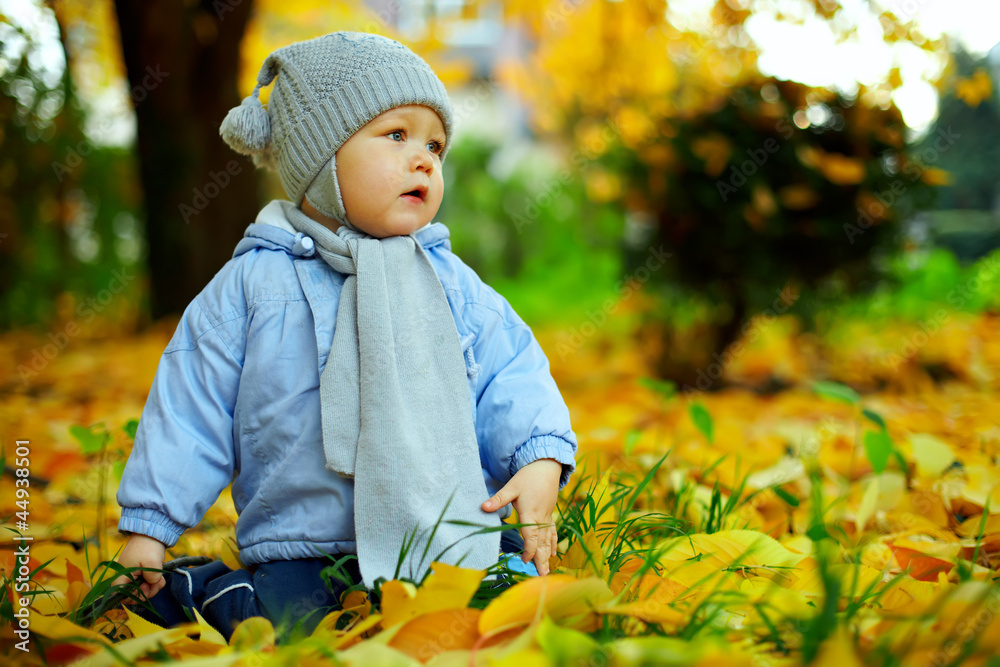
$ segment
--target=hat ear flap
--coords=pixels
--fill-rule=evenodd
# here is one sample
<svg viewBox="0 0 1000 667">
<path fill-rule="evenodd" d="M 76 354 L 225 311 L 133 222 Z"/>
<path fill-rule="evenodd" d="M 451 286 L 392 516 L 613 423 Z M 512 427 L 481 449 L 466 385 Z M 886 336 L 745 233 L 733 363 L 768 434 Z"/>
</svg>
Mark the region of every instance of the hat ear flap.
<svg viewBox="0 0 1000 667">
<path fill-rule="evenodd" d="M 220 136 L 233 150 L 246 155 L 255 155 L 263 151 L 269 143 L 271 138 L 270 116 L 259 100 L 260 87 L 270 84 L 277 72 L 276 64 L 270 56 L 265 62 L 258 76 L 258 81 L 251 95 L 245 98 L 239 106 L 230 110 L 220 126 Z"/>
</svg>

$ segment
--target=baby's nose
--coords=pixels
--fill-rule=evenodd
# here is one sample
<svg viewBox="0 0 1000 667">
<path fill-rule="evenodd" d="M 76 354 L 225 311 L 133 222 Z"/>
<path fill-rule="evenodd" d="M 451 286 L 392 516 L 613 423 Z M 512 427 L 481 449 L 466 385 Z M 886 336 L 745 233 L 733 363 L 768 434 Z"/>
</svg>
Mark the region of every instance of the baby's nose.
<svg viewBox="0 0 1000 667">
<path fill-rule="evenodd" d="M 414 152 L 411 157 L 411 168 L 416 169 L 423 169 L 429 172 L 434 166 L 433 159 L 429 151 L 425 149 L 421 149 Z"/>
</svg>

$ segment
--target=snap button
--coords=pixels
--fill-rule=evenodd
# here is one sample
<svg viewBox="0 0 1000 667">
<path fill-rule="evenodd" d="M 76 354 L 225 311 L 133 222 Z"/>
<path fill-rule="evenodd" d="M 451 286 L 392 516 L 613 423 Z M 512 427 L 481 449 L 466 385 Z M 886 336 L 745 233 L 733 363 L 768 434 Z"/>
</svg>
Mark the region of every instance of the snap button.
<svg viewBox="0 0 1000 667">
<path fill-rule="evenodd" d="M 292 249 L 294 255 L 310 256 L 314 254 L 315 245 L 313 239 L 301 233 L 297 233 L 295 238 L 295 242 Z"/>
</svg>

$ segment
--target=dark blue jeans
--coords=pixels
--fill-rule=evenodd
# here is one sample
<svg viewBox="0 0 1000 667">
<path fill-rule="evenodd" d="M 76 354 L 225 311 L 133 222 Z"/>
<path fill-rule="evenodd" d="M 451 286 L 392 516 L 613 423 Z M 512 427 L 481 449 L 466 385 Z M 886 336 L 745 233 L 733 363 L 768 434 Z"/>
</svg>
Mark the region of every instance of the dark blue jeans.
<svg viewBox="0 0 1000 667">
<path fill-rule="evenodd" d="M 340 608 L 340 597 L 347 588 L 362 581 L 356 558 L 349 559 L 341 566 L 351 581 L 351 585 L 331 576 L 329 588 L 319 573 L 334 563 L 327 557 L 260 563 L 252 570 L 245 569 L 233 570 L 220 561 L 164 573 L 165 587 L 149 600 L 153 612 L 138 604 L 131 608 L 135 613 L 156 624 L 169 627 L 193 620 L 193 615 L 184 608 L 196 608 L 202 616 L 228 640 L 237 624 L 247 618 L 261 616 L 268 618 L 279 632 L 279 639 L 287 637 L 291 628 L 301 621 L 301 630 L 308 635 L 327 613 Z M 504 553 L 520 553 L 525 545 L 515 529 L 502 530 L 500 550 Z"/>
</svg>

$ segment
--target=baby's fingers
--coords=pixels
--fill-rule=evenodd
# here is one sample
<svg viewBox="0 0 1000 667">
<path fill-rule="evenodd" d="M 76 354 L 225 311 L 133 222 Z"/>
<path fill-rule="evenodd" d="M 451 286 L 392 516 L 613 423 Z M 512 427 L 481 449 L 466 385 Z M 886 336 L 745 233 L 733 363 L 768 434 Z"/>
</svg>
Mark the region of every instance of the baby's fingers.
<svg viewBox="0 0 1000 667">
<path fill-rule="evenodd" d="M 525 545 L 521 556 L 522 562 L 527 563 L 531 561 L 535 554 L 537 548 L 539 532 L 538 528 L 533 526 L 526 526 L 521 529 Z"/>
<path fill-rule="evenodd" d="M 534 556 L 535 564 L 539 574 L 543 576 L 548 574 L 549 569 L 548 561 L 551 553 L 551 532 L 549 527 L 543 527 L 540 531 L 538 549 Z"/>
<path fill-rule="evenodd" d="M 111 584 L 113 586 L 117 586 L 131 582 L 133 578 L 127 575 L 121 575 L 113 580 Z"/>
<path fill-rule="evenodd" d="M 154 582 L 144 581 L 139 587 L 147 598 L 153 598 L 165 585 L 165 579 L 162 577 Z"/>
</svg>

